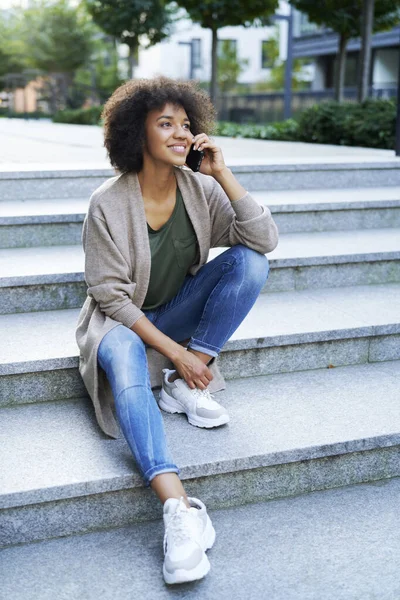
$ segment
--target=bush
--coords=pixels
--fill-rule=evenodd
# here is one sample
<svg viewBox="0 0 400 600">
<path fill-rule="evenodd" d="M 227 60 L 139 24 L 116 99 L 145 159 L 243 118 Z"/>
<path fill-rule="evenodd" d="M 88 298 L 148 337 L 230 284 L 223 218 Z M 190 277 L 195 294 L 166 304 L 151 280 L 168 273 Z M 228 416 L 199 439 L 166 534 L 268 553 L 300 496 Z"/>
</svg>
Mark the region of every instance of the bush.
<svg viewBox="0 0 400 600">
<path fill-rule="evenodd" d="M 351 117 L 346 127 L 345 135 L 346 143 L 353 146 L 372 147 L 386 149 L 395 149 L 396 113 L 397 108 L 395 100 L 376 100 L 368 99 L 363 103 L 354 107 Z"/>
<path fill-rule="evenodd" d="M 379 100 L 369 99 L 361 104 L 356 104 L 329 102 L 314 105 L 301 113 L 297 120 L 292 119 L 266 124 L 243 124 L 228 122 L 218 122 L 214 131 L 214 135 L 242 138 L 288 141 L 301 141 L 311 143 L 357 146 L 386 149 L 394 149 L 395 141 L 396 115 L 396 102 L 392 100 Z M 94 106 L 87 109 L 68 110 L 60 111 L 53 117 L 54 122 L 99 125 L 102 110 L 102 106 Z"/>
<path fill-rule="evenodd" d="M 329 102 L 315 105 L 300 114 L 297 134 L 300 141 L 315 143 L 356 146 L 387 149 L 394 149 L 396 118 L 396 103 L 392 100 L 379 100 L 369 99 L 361 104 L 340 104 L 336 102 Z"/>
<path fill-rule="evenodd" d="M 297 135 L 298 123 L 293 119 L 287 119 L 289 120 L 264 125 L 252 124 L 240 124 L 228 122 L 219 122 L 214 131 L 215 135 L 234 137 L 273 140 L 278 140 L 293 141 L 297 139 Z"/>
<path fill-rule="evenodd" d="M 35 119 L 44 118 L 48 119 L 51 118 L 50 115 L 45 114 L 41 111 L 29 112 L 17 112 L 9 111 L 8 108 L 0 108 L 0 117 L 8 118 L 31 119 Z"/>
<path fill-rule="evenodd" d="M 103 107 L 101 106 L 95 106 L 85 109 L 64 110 L 56 112 L 53 117 L 53 122 L 62 123 L 78 124 L 91 125 L 99 125 L 100 123 L 101 114 Z"/>
</svg>

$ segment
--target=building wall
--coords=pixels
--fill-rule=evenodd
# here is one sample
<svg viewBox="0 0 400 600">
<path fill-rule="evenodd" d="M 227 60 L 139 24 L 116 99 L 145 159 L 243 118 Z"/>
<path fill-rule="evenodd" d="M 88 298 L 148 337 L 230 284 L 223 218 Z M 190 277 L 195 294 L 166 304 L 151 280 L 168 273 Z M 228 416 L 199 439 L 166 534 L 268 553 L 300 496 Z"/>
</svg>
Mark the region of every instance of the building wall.
<svg viewBox="0 0 400 600">
<path fill-rule="evenodd" d="M 194 70 L 194 78 L 203 81 L 209 81 L 211 76 L 211 30 L 204 29 L 188 20 L 177 22 L 175 33 L 169 38 L 153 47 L 139 50 L 139 60 L 134 75 L 145 78 L 160 74 L 179 79 L 188 79 L 190 72 L 190 47 L 178 44 L 180 42 L 189 42 L 194 39 L 201 39 L 201 67 Z M 218 32 L 218 39 L 236 40 L 237 55 L 239 59 L 245 59 L 249 61 L 239 78 L 240 83 L 251 83 L 265 80 L 270 69 L 263 69 L 261 63 L 262 49 L 262 41 L 268 39 L 275 34 L 276 27 L 279 31 L 280 58 L 284 60 L 286 56 L 287 38 L 287 26 L 285 22 L 279 21 L 276 26 L 247 28 L 243 27 L 223 27 Z M 279 13 L 286 15 L 289 9 L 287 2 L 281 2 Z"/>
<path fill-rule="evenodd" d="M 25 88 L 17 88 L 13 94 L 12 105 L 12 109 L 16 112 L 35 112 L 37 109 L 37 95 L 36 91 L 37 83 L 31 80 Z"/>
</svg>

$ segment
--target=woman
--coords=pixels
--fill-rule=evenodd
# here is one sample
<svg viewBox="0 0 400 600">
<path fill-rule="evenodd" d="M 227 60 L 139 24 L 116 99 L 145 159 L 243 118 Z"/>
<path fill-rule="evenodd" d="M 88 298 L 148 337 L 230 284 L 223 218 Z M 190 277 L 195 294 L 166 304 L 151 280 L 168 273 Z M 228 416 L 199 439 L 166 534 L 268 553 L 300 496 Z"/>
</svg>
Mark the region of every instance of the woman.
<svg viewBox="0 0 400 600">
<path fill-rule="evenodd" d="M 200 579 L 206 575 L 210 567 L 205 551 L 213 545 L 215 532 L 205 506 L 200 500 L 187 496 L 179 476 L 179 470 L 168 450 L 161 413 L 152 392 L 146 349 L 153 348 L 173 363 L 175 370 L 164 369 L 160 406 L 164 411 L 186 413 L 190 424 L 202 427 L 225 425 L 229 419 L 227 411 L 210 396 L 217 367 L 209 366 L 252 307 L 268 277 L 268 262 L 264 254 L 277 246 L 277 229 L 268 209 L 258 205 L 238 182 L 225 164 L 221 150 L 208 136 L 213 125 L 214 109 L 207 95 L 193 84 L 158 77 L 151 80 L 129 81 L 116 90 L 106 104 L 103 113 L 106 146 L 112 165 L 121 173 L 103 184 L 92 195 L 84 224 L 85 276 L 88 287 L 88 296 L 79 318 L 77 339 L 80 350 L 80 371 L 94 404 L 99 425 L 111 438 L 119 435 L 112 407 L 146 485 L 152 488 L 162 503 L 165 527 L 163 575 L 168 584 Z M 184 166 L 191 145 L 205 154 L 198 174 Z M 209 248 L 228 245 L 228 250 L 207 263 Z"/>
</svg>

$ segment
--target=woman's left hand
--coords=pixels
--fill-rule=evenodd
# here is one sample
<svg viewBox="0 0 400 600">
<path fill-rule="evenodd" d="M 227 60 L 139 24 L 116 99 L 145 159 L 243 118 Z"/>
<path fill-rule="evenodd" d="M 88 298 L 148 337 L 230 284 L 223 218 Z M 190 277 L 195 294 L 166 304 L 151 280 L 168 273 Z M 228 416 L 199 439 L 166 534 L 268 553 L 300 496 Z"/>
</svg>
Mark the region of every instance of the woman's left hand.
<svg viewBox="0 0 400 600">
<path fill-rule="evenodd" d="M 221 149 L 204 133 L 196 135 L 193 139 L 194 149 L 197 150 L 203 151 L 205 154 L 200 167 L 200 172 L 206 175 L 216 176 L 222 172 L 226 167 Z"/>
</svg>

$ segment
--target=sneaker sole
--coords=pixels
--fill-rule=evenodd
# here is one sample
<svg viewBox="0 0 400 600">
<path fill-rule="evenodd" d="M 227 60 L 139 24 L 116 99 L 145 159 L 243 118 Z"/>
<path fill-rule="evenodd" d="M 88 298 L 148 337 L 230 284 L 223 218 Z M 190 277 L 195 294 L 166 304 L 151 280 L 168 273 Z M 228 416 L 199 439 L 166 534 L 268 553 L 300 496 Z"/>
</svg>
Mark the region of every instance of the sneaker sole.
<svg viewBox="0 0 400 600">
<path fill-rule="evenodd" d="M 163 569 L 163 574 L 165 582 L 169 585 L 178 584 L 197 580 L 203 578 L 209 572 L 210 568 L 210 564 L 208 558 L 204 552 L 201 562 L 193 569 L 189 571 L 184 569 L 178 569 L 172 573 L 167 572 L 164 564 Z"/>
<path fill-rule="evenodd" d="M 228 423 L 230 419 L 228 414 L 222 415 L 216 419 L 209 419 L 195 415 L 188 414 L 176 400 L 176 399 L 171 396 L 162 387 L 159 402 L 159 407 L 166 412 L 172 414 L 187 414 L 188 421 L 191 425 L 203 428 L 211 428 L 220 426 Z"/>
<path fill-rule="evenodd" d="M 216 537 L 216 533 L 211 521 L 207 513 L 207 521 L 205 530 L 203 536 L 203 546 L 205 551 L 206 551 L 212 547 L 215 541 Z"/>
</svg>

